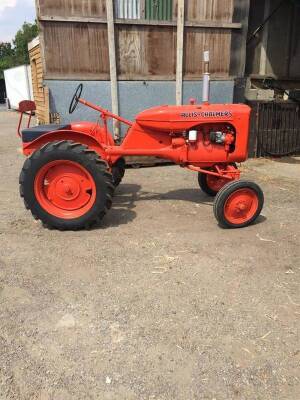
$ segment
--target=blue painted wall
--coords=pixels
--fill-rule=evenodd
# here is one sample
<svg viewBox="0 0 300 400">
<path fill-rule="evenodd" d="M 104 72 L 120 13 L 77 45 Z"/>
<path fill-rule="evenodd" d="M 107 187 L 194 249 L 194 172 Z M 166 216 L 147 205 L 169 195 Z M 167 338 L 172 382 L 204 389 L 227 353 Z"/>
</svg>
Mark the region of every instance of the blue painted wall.
<svg viewBox="0 0 300 400">
<path fill-rule="evenodd" d="M 119 104 L 120 114 L 125 118 L 132 120 L 137 113 L 147 108 L 162 104 L 175 104 L 175 81 L 118 81 L 119 93 Z M 70 116 L 68 112 L 69 104 L 77 86 L 81 82 L 75 81 L 47 80 L 44 83 L 50 88 L 50 108 L 51 112 L 58 112 L 61 117 L 61 122 L 64 123 L 76 120 L 96 120 L 99 114 L 91 109 L 79 104 L 75 112 Z M 110 81 L 85 81 L 82 97 L 91 102 L 111 110 Z M 211 103 L 232 103 L 233 98 L 234 80 L 226 81 L 211 81 Z M 183 85 L 183 101 L 186 105 L 192 96 L 201 102 L 202 85 L 202 81 L 185 81 Z"/>
</svg>

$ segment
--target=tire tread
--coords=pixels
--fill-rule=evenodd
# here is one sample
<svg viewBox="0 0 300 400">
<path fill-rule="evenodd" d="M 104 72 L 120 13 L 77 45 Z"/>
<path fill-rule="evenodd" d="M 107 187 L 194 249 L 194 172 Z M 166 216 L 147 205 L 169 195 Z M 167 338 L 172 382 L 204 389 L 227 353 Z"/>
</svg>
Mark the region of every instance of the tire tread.
<svg viewBox="0 0 300 400">
<path fill-rule="evenodd" d="M 237 228 L 247 226 L 251 224 L 259 215 L 263 207 L 264 201 L 264 196 L 262 191 L 260 187 L 255 182 L 244 180 L 234 180 L 224 185 L 222 189 L 218 192 L 215 198 L 213 205 L 213 209 L 214 215 L 218 222 L 221 227 L 226 228 Z M 234 225 L 225 219 L 223 211 L 225 202 L 228 196 L 236 190 L 241 189 L 249 186 L 253 190 L 255 190 L 258 196 L 258 202 L 259 200 L 258 208 L 254 216 L 250 220 L 238 225 Z"/>
<path fill-rule="evenodd" d="M 54 152 L 67 151 L 71 153 L 75 153 L 77 157 L 80 155 L 84 156 L 86 161 L 82 163 L 88 165 L 92 162 L 101 172 L 104 178 L 106 187 L 105 198 L 105 207 L 97 213 L 92 219 L 83 223 L 79 223 L 78 226 L 73 225 L 71 229 L 76 230 L 83 228 L 90 229 L 94 224 L 99 223 L 110 208 L 112 204 L 112 198 L 114 190 L 113 179 L 112 175 L 109 171 L 109 167 L 106 161 L 101 159 L 96 152 L 88 148 L 88 146 L 68 140 L 60 140 L 62 141 L 49 142 L 29 156 L 25 161 L 19 177 L 19 185 L 20 195 L 24 202 L 26 209 L 30 209 L 33 217 L 42 221 L 43 225 L 50 229 L 55 228 L 61 230 L 65 230 L 69 229 L 67 222 L 65 227 L 63 224 L 54 224 L 37 215 L 29 206 L 29 205 L 25 198 L 26 189 L 25 184 L 26 177 L 29 173 L 33 164 L 44 155 Z"/>
</svg>

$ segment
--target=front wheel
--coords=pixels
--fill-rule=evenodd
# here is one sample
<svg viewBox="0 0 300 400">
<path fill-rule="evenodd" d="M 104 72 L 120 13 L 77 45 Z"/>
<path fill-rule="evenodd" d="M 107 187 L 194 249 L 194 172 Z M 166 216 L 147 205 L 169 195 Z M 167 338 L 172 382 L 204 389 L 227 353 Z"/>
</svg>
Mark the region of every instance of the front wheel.
<svg viewBox="0 0 300 400">
<path fill-rule="evenodd" d="M 199 172 L 198 175 L 198 182 L 200 187 L 202 191 L 209 195 L 210 196 L 215 197 L 219 191 L 230 181 L 226 178 Z M 236 174 L 238 170 L 238 169 L 235 163 L 226 166 L 227 176 L 231 176 L 232 180 L 240 178 L 238 177 L 240 176 Z M 217 172 L 214 168 L 209 168 L 208 170 L 210 171 Z"/>
<path fill-rule="evenodd" d="M 239 228 L 247 226 L 254 222 L 259 215 L 263 207 L 264 201 L 264 196 L 262 190 L 256 183 L 249 181 L 234 181 L 226 184 L 218 193 L 215 199 L 213 208 L 215 217 L 220 225 L 225 228 Z"/>
<path fill-rule="evenodd" d="M 87 146 L 70 141 L 50 142 L 33 153 L 25 162 L 20 175 L 20 194 L 23 198 L 26 208 L 30 210 L 34 217 L 41 220 L 47 226 L 62 230 L 73 230 L 87 228 L 101 220 L 111 205 L 114 186 L 112 176 L 109 171 L 107 163 L 99 158 L 98 154 L 90 150 Z"/>
<path fill-rule="evenodd" d="M 124 176 L 125 172 L 125 166 L 126 164 L 124 159 L 122 158 L 121 158 L 117 160 L 117 162 L 112 166 L 111 173 L 112 171 L 113 183 L 116 188 L 121 182 Z"/>
</svg>

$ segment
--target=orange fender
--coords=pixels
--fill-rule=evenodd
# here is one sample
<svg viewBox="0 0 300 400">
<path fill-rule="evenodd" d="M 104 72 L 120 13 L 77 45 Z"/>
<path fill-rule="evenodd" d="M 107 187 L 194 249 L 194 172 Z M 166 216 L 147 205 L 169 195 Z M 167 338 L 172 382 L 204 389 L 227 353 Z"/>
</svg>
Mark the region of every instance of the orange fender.
<svg viewBox="0 0 300 400">
<path fill-rule="evenodd" d="M 27 156 L 31 155 L 35 151 L 47 143 L 55 141 L 68 140 L 86 145 L 92 150 L 94 150 L 103 160 L 109 161 L 108 156 L 104 149 L 103 144 L 106 142 L 102 141 L 103 139 L 102 134 L 97 136 L 90 133 L 82 132 L 71 130 L 59 130 L 46 133 L 33 141 L 28 143 L 23 143 L 23 154 Z M 110 133 L 108 133 L 108 144 L 110 145 L 115 144 Z M 118 156 L 116 157 L 110 157 L 110 164 L 112 164 L 120 157 Z"/>
</svg>

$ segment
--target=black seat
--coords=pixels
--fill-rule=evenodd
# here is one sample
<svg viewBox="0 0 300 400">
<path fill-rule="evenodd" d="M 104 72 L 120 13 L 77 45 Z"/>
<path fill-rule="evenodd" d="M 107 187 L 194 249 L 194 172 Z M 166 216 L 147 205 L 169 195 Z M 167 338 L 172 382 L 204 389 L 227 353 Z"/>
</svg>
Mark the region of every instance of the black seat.
<svg viewBox="0 0 300 400">
<path fill-rule="evenodd" d="M 63 130 L 70 129 L 70 125 L 68 124 L 60 124 L 62 125 L 54 124 L 49 124 L 47 125 L 41 125 L 28 128 L 22 130 L 22 138 L 23 142 L 30 142 L 36 139 L 42 135 L 52 131 Z"/>
</svg>

